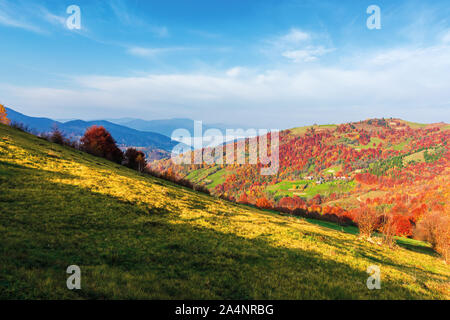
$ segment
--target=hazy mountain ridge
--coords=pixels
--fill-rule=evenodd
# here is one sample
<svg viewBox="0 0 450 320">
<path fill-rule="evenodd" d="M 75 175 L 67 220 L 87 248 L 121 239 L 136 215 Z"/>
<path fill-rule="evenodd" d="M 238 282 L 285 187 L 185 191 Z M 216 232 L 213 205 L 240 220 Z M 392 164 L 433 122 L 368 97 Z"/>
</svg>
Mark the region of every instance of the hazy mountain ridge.
<svg viewBox="0 0 450 320">
<path fill-rule="evenodd" d="M 65 122 L 61 122 L 47 118 L 30 117 L 7 107 L 8 118 L 13 122 L 21 123 L 29 127 L 32 131 L 36 131 L 40 133 L 46 133 L 50 132 L 56 127 L 64 133 L 68 138 L 79 139 L 84 133 L 86 129 L 94 125 L 104 126 L 112 135 L 118 144 L 123 147 L 139 147 L 155 149 L 160 149 L 169 153 L 178 142 L 172 140 L 168 137 L 162 134 L 148 131 L 144 132 L 104 120 L 88 121 L 80 120 L 76 120 Z"/>
</svg>

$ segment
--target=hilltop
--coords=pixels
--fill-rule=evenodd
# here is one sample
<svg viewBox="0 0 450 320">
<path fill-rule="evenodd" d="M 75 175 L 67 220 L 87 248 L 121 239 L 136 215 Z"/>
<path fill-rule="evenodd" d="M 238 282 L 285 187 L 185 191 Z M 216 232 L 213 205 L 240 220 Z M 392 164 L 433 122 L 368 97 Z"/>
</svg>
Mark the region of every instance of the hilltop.
<svg viewBox="0 0 450 320">
<path fill-rule="evenodd" d="M 191 299 L 449 299 L 450 268 L 424 243 L 406 239 L 399 240 L 402 246 L 394 251 L 359 239 L 354 229 L 280 214 L 214 198 L 132 170 L 69 148 L 60 146 L 0 124 L 0 233 L 2 250 L 0 256 L 0 299 L 122 299 L 126 298 Z M 82 274 L 82 290 L 69 291 L 66 287 L 66 267 L 74 264 L 80 266 Z M 381 267 L 382 290 L 367 290 L 367 267 L 377 265 Z"/>
</svg>

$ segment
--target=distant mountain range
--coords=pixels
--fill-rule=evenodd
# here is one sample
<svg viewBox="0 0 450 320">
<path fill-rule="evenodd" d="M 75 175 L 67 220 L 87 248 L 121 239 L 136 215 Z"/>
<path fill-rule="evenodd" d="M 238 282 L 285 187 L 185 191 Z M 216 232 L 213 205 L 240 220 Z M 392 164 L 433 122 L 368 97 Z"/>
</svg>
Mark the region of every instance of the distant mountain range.
<svg viewBox="0 0 450 320">
<path fill-rule="evenodd" d="M 190 132 L 191 136 L 194 136 L 194 120 L 186 118 L 178 118 L 158 120 L 147 120 L 127 118 L 123 118 L 121 119 L 106 119 L 110 122 L 125 126 L 131 128 L 141 131 L 145 131 L 156 132 L 170 137 L 173 131 L 180 128 L 186 129 Z M 220 123 L 208 124 L 202 123 L 202 129 L 203 133 L 209 129 L 219 129 L 224 135 L 227 129 L 237 129 L 239 128 L 246 129 L 249 127 L 245 127 L 233 125 L 228 125 Z"/>
<path fill-rule="evenodd" d="M 112 119 L 88 121 L 80 120 L 56 120 L 48 118 L 27 116 L 10 108 L 6 108 L 9 119 L 13 122 L 17 122 L 26 125 L 30 129 L 38 133 L 46 133 L 51 132 L 55 126 L 60 130 L 69 138 L 77 140 L 82 137 L 86 129 L 94 125 L 104 126 L 109 131 L 121 148 L 128 147 L 135 147 L 143 149 L 149 158 L 167 158 L 175 145 L 179 144 L 179 142 L 170 140 L 171 135 L 174 130 L 182 128 L 188 130 L 194 137 L 194 120 L 186 118 L 180 118 L 157 120 L 146 120 L 131 118 Z M 202 124 L 202 130 L 204 134 L 207 129 L 219 129 L 224 135 L 227 129 L 249 128 L 217 123 L 215 124 Z"/>
<path fill-rule="evenodd" d="M 55 126 L 64 133 L 66 137 L 73 139 L 78 139 L 83 136 L 86 129 L 94 125 L 104 126 L 109 131 L 116 141 L 119 146 L 124 147 L 137 147 L 144 148 L 147 154 L 154 153 L 154 151 L 163 151 L 158 154 L 166 155 L 180 142 L 173 141 L 165 135 L 155 132 L 145 131 L 145 132 L 103 120 L 91 121 L 76 120 L 65 122 L 60 122 L 52 119 L 27 116 L 12 109 L 6 108 L 8 118 L 13 122 L 21 123 L 25 125 L 34 132 L 45 133 L 51 132 Z"/>
</svg>

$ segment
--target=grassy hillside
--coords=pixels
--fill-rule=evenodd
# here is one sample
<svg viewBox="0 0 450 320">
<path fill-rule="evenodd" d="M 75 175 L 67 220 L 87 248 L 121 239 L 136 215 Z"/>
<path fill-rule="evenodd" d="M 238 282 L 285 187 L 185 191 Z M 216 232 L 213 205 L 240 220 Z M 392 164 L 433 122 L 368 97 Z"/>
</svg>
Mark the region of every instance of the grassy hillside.
<svg viewBox="0 0 450 320">
<path fill-rule="evenodd" d="M 295 218 L 230 203 L 182 188 L 74 150 L 52 144 L 0 124 L 0 299 L 120 299 L 124 298 L 193 299 L 407 299 L 422 298 L 426 299 L 449 298 L 450 268 L 430 251 L 422 250 L 414 244 L 394 251 L 359 240 L 356 235 Z M 66 267 L 73 264 L 80 266 L 82 274 L 82 290 L 69 291 L 66 287 Z M 368 290 L 366 286 L 366 268 L 371 265 L 381 266 L 382 290 Z"/>
</svg>

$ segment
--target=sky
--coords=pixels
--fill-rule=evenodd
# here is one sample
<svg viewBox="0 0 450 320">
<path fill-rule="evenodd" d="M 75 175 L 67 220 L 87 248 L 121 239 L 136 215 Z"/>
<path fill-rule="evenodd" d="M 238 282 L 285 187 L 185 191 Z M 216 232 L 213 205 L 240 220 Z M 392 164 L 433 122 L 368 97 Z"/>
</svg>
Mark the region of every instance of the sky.
<svg viewBox="0 0 450 320">
<path fill-rule="evenodd" d="M 0 103 L 25 114 L 60 119 L 106 119 L 128 117 L 146 119 L 189 118 L 210 123 L 225 123 L 257 128 L 280 129 L 312 124 L 343 123 L 377 117 L 393 117 L 418 122 L 450 122 L 450 0 L 420 1 L 343 0 L 339 1 L 266 0 L 255 1 L 229 0 L 158 1 L 154 0 L 76 0 L 40 1 L 0 0 Z M 380 7 L 380 29 L 368 29 L 367 22 L 374 12 L 366 13 L 370 4 Z M 74 11 L 66 11 L 73 4 L 80 9 L 80 29 L 70 29 L 66 23 Z"/>
</svg>

